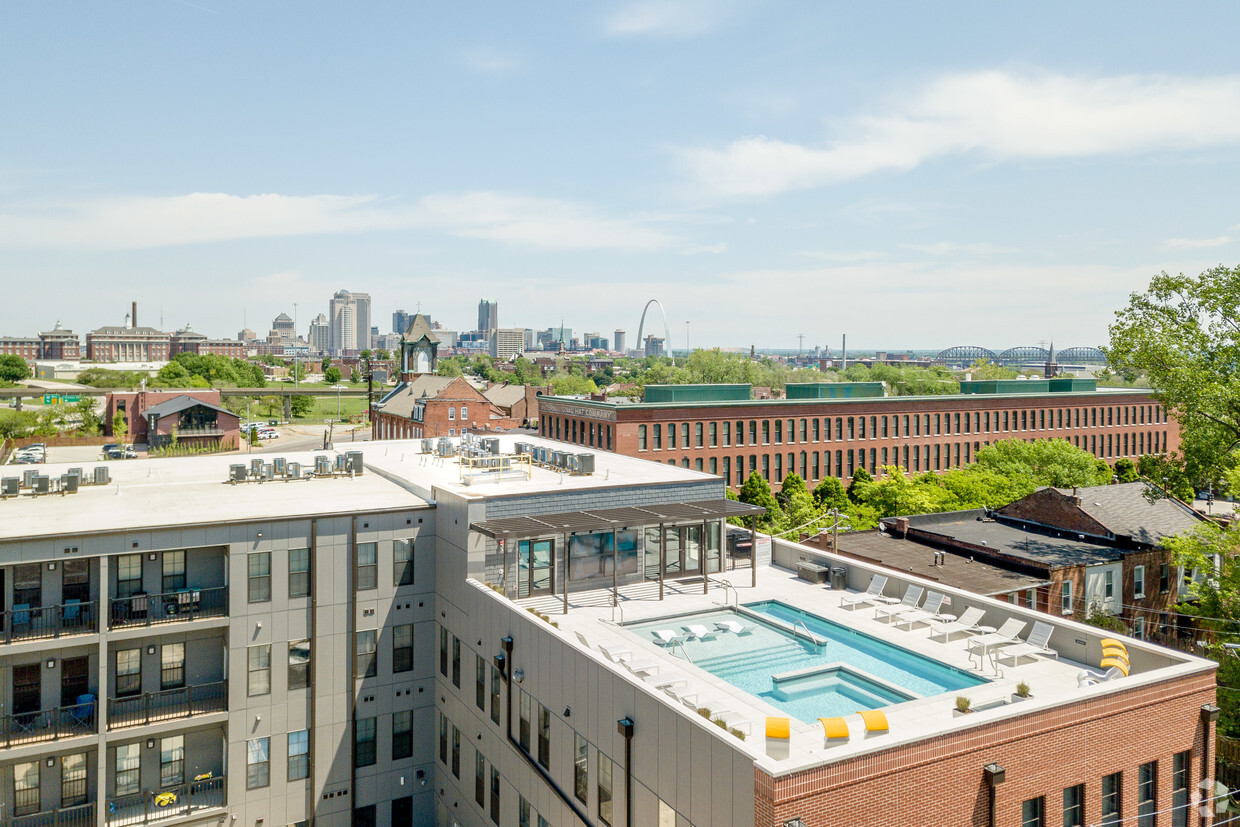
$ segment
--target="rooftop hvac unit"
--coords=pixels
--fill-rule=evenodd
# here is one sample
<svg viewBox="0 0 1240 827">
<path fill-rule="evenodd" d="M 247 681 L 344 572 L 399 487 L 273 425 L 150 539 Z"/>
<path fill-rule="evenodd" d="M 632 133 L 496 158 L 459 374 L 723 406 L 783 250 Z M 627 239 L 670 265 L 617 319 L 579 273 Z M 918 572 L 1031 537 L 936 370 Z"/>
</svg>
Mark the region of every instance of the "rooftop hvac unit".
<svg viewBox="0 0 1240 827">
<path fill-rule="evenodd" d="M 346 473 L 346 457 L 342 454 L 337 454 L 334 458 L 334 471 L 337 473 Z"/>
<path fill-rule="evenodd" d="M 298 462 L 287 462 L 284 473 L 285 479 L 302 479 L 302 473 L 301 464 Z"/>
<path fill-rule="evenodd" d="M 317 455 L 315 458 L 315 474 L 325 476 L 331 474 L 332 469 L 331 458 L 324 455 Z"/>
<path fill-rule="evenodd" d="M 436 454 L 442 457 L 446 457 L 455 455 L 456 451 L 455 445 L 451 439 L 446 437 L 440 437 L 437 442 L 436 447 Z"/>
<path fill-rule="evenodd" d="M 250 461 L 250 465 L 249 472 L 251 476 L 260 477 L 262 472 L 263 462 L 262 458 L 252 458 Z"/>
<path fill-rule="evenodd" d="M 110 483 L 110 472 L 108 466 L 98 466 L 93 469 L 93 477 L 95 485 L 102 485 Z"/>
<path fill-rule="evenodd" d="M 271 463 L 264 463 L 261 467 L 260 481 L 266 481 L 274 478 L 273 467 Z"/>
<path fill-rule="evenodd" d="M 551 465 L 557 468 L 563 469 L 566 465 L 567 461 L 565 452 L 553 451 L 551 454 Z"/>
<path fill-rule="evenodd" d="M 79 484 L 79 476 L 71 473 L 67 473 L 60 476 L 60 487 L 62 492 L 67 493 L 77 493 Z"/>
<path fill-rule="evenodd" d="M 239 482 L 245 482 L 247 475 L 247 470 L 245 464 L 231 464 L 229 468 L 228 483 L 235 484 Z"/>
<path fill-rule="evenodd" d="M 38 476 L 38 469 L 24 469 L 22 476 L 22 487 L 29 488 L 33 487 L 33 482 L 35 477 Z"/>
<path fill-rule="evenodd" d="M 274 474 L 282 476 L 285 474 L 287 462 L 285 457 L 277 457 L 272 459 L 272 466 Z"/>
<path fill-rule="evenodd" d="M 361 475 L 363 472 L 363 453 L 360 451 L 350 451 L 345 454 L 346 460 L 346 469 L 356 475 Z"/>
<path fill-rule="evenodd" d="M 486 438 L 481 441 L 484 448 L 489 453 L 497 455 L 500 453 L 500 440 L 497 438 Z"/>
<path fill-rule="evenodd" d="M 20 479 L 17 477 L 5 477 L 0 480 L 0 498 L 5 498 L 18 496 L 20 487 Z"/>
<path fill-rule="evenodd" d="M 50 490 L 50 478 L 46 475 L 36 475 L 33 480 L 33 489 L 35 495 L 49 494 Z"/>
<path fill-rule="evenodd" d="M 421 453 L 434 453 L 434 440 L 429 438 L 423 438 L 421 441 Z"/>
<path fill-rule="evenodd" d="M 577 455 L 573 454 L 566 454 L 564 458 L 564 467 L 572 474 L 577 474 L 579 467 L 579 460 Z"/>
<path fill-rule="evenodd" d="M 87 484 L 90 482 L 86 479 L 82 468 L 72 468 L 68 469 L 67 473 L 78 478 L 80 484 Z"/>
<path fill-rule="evenodd" d="M 584 475 L 589 475 L 594 473 L 595 469 L 595 455 L 591 453 L 577 454 L 577 473 Z"/>
<path fill-rule="evenodd" d="M 535 461 L 542 465 L 547 465 L 548 457 L 549 452 L 547 448 L 539 446 L 535 450 Z"/>
</svg>

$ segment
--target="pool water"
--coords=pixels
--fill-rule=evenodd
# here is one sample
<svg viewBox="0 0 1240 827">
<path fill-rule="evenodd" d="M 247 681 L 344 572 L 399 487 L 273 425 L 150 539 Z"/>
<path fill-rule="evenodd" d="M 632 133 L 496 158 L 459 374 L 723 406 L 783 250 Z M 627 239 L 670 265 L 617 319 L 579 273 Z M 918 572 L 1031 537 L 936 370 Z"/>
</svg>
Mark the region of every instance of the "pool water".
<svg viewBox="0 0 1240 827">
<path fill-rule="evenodd" d="M 701 624 L 713 630 L 718 621 L 735 621 L 755 627 L 747 636 L 720 631 L 713 640 L 688 640 L 683 653 L 699 668 L 805 722 L 812 723 L 819 717 L 845 715 L 864 709 L 874 709 L 911 699 L 953 692 L 987 682 L 982 678 L 777 601 L 766 601 L 746 605 L 740 613 L 729 610 L 698 614 L 631 625 L 624 627 L 649 642 L 654 631 L 668 629 L 681 633 L 686 624 Z M 805 628 L 815 636 L 815 643 L 807 639 Z M 682 657 L 679 646 L 672 653 Z M 797 635 L 790 631 L 796 622 Z"/>
</svg>

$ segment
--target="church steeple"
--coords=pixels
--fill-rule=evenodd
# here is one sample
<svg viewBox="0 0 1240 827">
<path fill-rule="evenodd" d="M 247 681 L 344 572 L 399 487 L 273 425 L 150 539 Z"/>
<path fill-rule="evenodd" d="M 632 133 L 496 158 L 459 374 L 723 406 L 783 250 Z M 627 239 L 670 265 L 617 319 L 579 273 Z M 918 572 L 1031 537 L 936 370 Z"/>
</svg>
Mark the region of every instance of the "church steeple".
<svg viewBox="0 0 1240 827">
<path fill-rule="evenodd" d="M 401 337 L 401 380 L 407 382 L 414 376 L 421 374 L 432 374 L 437 372 L 437 349 L 440 342 L 426 317 L 418 312 L 413 317 L 408 327 Z"/>
</svg>

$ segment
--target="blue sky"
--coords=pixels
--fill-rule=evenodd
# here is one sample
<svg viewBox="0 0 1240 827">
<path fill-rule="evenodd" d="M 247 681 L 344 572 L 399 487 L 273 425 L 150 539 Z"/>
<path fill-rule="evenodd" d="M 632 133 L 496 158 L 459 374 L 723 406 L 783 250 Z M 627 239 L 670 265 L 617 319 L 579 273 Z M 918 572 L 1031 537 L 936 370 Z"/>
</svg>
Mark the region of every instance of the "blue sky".
<svg viewBox="0 0 1240 827">
<path fill-rule="evenodd" d="M 657 297 L 667 309 L 675 347 L 706 345 L 776 347 L 837 343 L 845 332 L 855 348 L 1103 344 L 1113 311 L 1160 270 L 1196 272 L 1240 254 L 1240 218 L 1234 205 L 1240 161 L 1240 74 L 1232 41 L 1240 11 L 1234 4 L 850 4 L 677 0 L 598 3 L 352 4 L 149 0 L 67 4 L 13 2 L 0 9 L 0 268 L 8 300 L 0 304 L 0 335 L 30 335 L 60 321 L 79 332 L 119 320 L 137 298 L 142 322 L 232 337 L 245 319 L 258 331 L 296 302 L 302 330 L 338 288 L 370 292 L 384 333 L 394 309 L 422 309 L 451 328 L 472 328 L 481 296 L 500 301 L 500 325 L 627 331 L 632 341 L 645 300 Z"/>
</svg>

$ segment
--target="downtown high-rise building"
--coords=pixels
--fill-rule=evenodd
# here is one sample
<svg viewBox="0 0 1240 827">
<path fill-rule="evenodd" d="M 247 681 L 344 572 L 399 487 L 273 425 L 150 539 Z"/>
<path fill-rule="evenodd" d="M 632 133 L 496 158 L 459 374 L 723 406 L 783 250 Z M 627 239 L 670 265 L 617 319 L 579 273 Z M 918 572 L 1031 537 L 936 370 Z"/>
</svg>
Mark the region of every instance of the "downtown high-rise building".
<svg viewBox="0 0 1240 827">
<path fill-rule="evenodd" d="M 494 301 L 484 299 L 479 302 L 478 309 L 478 325 L 477 329 L 485 333 L 489 333 L 498 329 L 498 303 Z"/>
<path fill-rule="evenodd" d="M 331 325 L 326 316 L 320 312 L 310 323 L 308 337 L 309 348 L 312 353 L 321 354 L 328 354 L 331 349 Z"/>
<path fill-rule="evenodd" d="M 403 309 L 395 311 L 392 315 L 392 332 L 403 335 L 406 331 L 413 320 L 414 314 L 407 313 Z"/>
<path fill-rule="evenodd" d="M 368 293 L 351 293 L 346 290 L 340 290 L 333 297 L 330 303 L 329 319 L 331 328 L 331 352 L 337 356 L 349 351 L 359 352 L 370 347 L 371 317 L 371 299 Z"/>
</svg>

